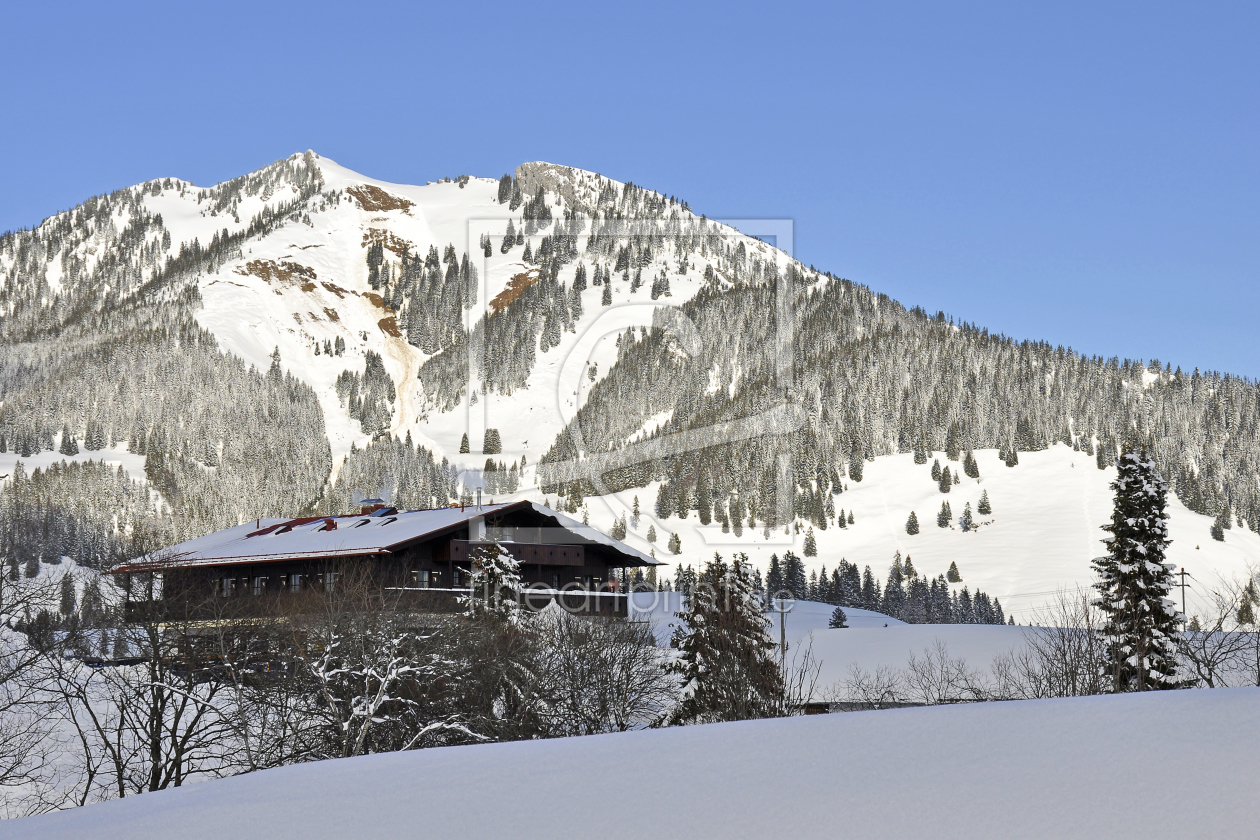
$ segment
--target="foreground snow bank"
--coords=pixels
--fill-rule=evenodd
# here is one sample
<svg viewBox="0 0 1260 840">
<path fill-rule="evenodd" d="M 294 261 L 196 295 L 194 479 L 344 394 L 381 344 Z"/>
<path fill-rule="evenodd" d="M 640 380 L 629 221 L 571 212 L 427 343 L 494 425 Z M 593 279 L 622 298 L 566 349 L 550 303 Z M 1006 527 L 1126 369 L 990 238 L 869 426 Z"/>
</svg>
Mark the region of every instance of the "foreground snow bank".
<svg viewBox="0 0 1260 840">
<path fill-rule="evenodd" d="M 1260 688 L 1188 691 L 883 711 L 658 730 L 605 736 L 439 749 L 302 765 L 6 823 L 6 838 L 141 840 L 302 837 L 306 840 L 411 837 L 679 837 L 890 838 L 1129 837 L 1240 836 L 1250 822 L 1260 734 Z"/>
</svg>

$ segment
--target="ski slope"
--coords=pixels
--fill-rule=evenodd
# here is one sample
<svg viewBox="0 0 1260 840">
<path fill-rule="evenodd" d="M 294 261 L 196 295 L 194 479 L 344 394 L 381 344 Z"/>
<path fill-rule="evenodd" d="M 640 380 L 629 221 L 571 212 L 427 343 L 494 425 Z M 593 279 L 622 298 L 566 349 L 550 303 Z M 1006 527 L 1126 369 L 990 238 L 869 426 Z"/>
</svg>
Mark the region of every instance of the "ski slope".
<svg viewBox="0 0 1260 840">
<path fill-rule="evenodd" d="M 1260 745 L 1260 688 L 1166 692 L 879 711 L 664 729 L 591 737 L 434 749 L 293 766 L 6 823 L 4 835 L 12 840 L 220 840 L 225 837 L 330 840 L 412 837 L 614 838 L 865 838 L 1128 838 L 1241 837 L 1254 829 L 1255 758 Z"/>
</svg>

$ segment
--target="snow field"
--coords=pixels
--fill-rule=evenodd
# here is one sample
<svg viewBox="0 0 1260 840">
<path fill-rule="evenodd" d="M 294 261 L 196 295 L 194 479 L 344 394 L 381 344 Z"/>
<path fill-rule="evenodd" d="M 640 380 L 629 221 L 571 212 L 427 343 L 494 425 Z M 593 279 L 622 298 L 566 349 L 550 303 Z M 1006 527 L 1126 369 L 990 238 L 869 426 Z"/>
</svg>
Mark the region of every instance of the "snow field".
<svg viewBox="0 0 1260 840">
<path fill-rule="evenodd" d="M 804 559 L 808 569 L 834 569 L 842 557 L 861 566 L 869 565 L 882 586 L 895 552 L 910 556 L 919 574 L 936 577 L 956 561 L 965 585 L 998 597 L 1006 614 L 1025 624 L 1059 590 L 1090 586 L 1092 580 L 1091 559 L 1106 553 L 1101 526 L 1110 521 L 1115 467 L 1099 471 L 1093 458 L 1059 444 L 1047 450 L 1020 454 L 1020 464 L 1008 469 L 993 450 L 976 450 L 980 479 L 962 478 L 949 494 L 941 494 L 930 473 L 933 458 L 953 471 L 962 467 L 937 452 L 923 465 L 914 464 L 912 453 L 883 456 L 865 464 L 862 482 L 846 481 L 847 491 L 832 498 L 836 509 L 854 512 L 855 525 L 815 530 L 818 557 Z M 640 527 L 630 529 L 626 541 L 646 552 L 652 547 L 645 539 L 649 526 L 655 526 L 657 559 L 699 567 L 717 553 L 744 552 L 765 573 L 771 553 L 803 552 L 805 532 L 784 534 L 781 528 L 764 538 L 762 529 L 745 529 L 741 537 L 722 532 L 719 523 L 701 526 L 694 511 L 686 520 L 656 518 L 653 514 L 659 483 L 587 500 L 592 525 L 606 532 L 624 512 L 629 523 L 634 496 L 639 496 Z M 1188 613 L 1205 610 L 1200 594 L 1222 577 L 1246 577 L 1250 568 L 1260 568 L 1260 535 L 1238 526 L 1226 532 L 1223 544 L 1208 536 L 1212 518 L 1193 513 L 1170 493 L 1168 561 L 1186 569 L 1200 584 L 1187 592 Z M 950 529 L 937 528 L 936 517 L 943 500 L 949 502 L 955 519 Z M 957 521 L 970 501 L 979 529 L 961 532 Z M 994 512 L 985 518 L 974 513 L 983 492 L 987 490 Z M 665 549 L 671 533 L 680 534 L 683 554 L 674 556 Z M 920 534 L 906 535 L 905 524 L 912 509 L 920 522 Z"/>
<path fill-rule="evenodd" d="M 143 840 L 298 837 L 317 840 L 423 837 L 607 838 L 677 837 L 906 838 L 1152 838 L 1244 836 L 1254 821 L 1255 755 L 1260 743 L 1260 688 L 1170 692 L 894 710 L 674 728 L 578 738 L 433 749 L 293 766 L 6 823 L 6 836 L 15 840 Z"/>
</svg>

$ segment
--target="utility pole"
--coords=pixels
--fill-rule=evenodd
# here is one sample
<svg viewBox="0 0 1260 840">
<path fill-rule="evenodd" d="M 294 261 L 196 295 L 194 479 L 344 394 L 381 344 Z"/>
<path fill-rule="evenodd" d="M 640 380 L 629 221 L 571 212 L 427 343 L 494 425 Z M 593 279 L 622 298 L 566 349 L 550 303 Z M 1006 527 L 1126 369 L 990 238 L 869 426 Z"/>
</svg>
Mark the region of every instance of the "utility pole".
<svg viewBox="0 0 1260 840">
<path fill-rule="evenodd" d="M 781 651 L 781 673 L 786 673 L 786 637 L 785 624 L 786 608 L 785 599 L 779 597 L 778 602 L 778 606 L 781 641 L 780 643 Z"/>
<path fill-rule="evenodd" d="M 1183 618 L 1183 633 L 1186 629 L 1186 585 L 1185 579 L 1188 574 L 1183 566 L 1180 571 L 1173 574 L 1181 576 L 1181 583 L 1179 584 L 1182 590 L 1182 594 L 1183 608 L 1182 612 Z"/>
</svg>

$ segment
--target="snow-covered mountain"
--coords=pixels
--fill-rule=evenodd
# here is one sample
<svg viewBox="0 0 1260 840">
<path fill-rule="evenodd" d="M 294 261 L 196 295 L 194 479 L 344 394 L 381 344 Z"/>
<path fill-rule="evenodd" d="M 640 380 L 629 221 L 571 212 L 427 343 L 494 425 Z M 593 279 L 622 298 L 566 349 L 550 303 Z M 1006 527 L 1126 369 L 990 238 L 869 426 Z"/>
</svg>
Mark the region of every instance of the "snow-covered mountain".
<svg viewBox="0 0 1260 840">
<path fill-rule="evenodd" d="M 800 264 L 770 245 L 698 215 L 679 199 L 568 167 L 533 162 L 498 180 L 466 176 L 413 187 L 371 180 L 309 151 L 209 189 L 166 178 L 100 197 L 0 240 L 0 477 L 0 514 L 29 533 L 51 534 L 34 550 L 97 563 L 140 530 L 171 538 L 260 516 L 347 507 L 355 496 L 384 494 L 406 506 L 440 505 L 480 487 L 487 497 L 548 499 L 647 550 L 688 563 L 740 550 L 764 564 L 770 554 L 818 548 L 808 562 L 834 568 L 841 556 L 882 576 L 896 550 L 934 577 L 956 562 L 966 583 L 996 594 L 1016 616 L 1056 588 L 1085 583 L 1108 516 L 1115 451 L 1132 434 L 1151 443 L 1181 500 L 1172 505 L 1172 560 L 1204 582 L 1260 561 L 1257 398 L 1254 382 L 1147 363 L 1089 358 L 1047 344 L 1018 342 L 926 313 Z M 964 531 L 958 520 L 987 491 L 993 509 Z M 928 473 L 934 460 L 959 476 L 948 495 Z M 1208 535 L 1214 518 L 1231 526 L 1221 542 Z M 943 501 L 952 505 L 946 528 L 936 524 Z M 905 527 L 913 510 L 921 528 L 914 536 Z M 131 481 L 147 482 L 149 493 L 128 492 Z M 976 477 L 961 465 L 972 450 Z"/>
</svg>

